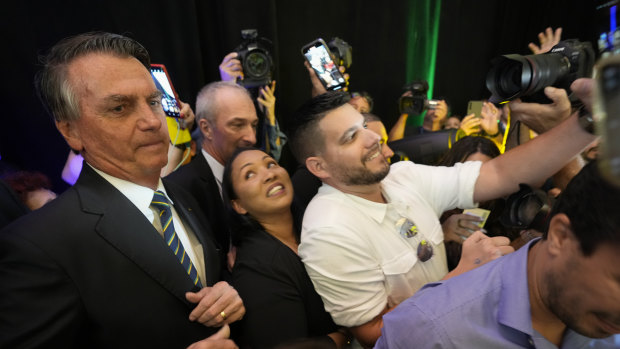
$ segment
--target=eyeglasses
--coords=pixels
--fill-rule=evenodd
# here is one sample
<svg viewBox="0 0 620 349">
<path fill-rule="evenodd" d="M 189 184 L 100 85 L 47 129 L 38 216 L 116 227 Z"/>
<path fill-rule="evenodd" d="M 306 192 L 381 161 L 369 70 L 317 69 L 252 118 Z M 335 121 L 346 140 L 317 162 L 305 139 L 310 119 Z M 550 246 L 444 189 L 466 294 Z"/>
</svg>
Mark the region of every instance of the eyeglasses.
<svg viewBox="0 0 620 349">
<path fill-rule="evenodd" d="M 407 218 L 401 218 L 396 222 L 396 226 L 398 227 L 400 235 L 404 238 L 408 239 L 413 237 L 417 235 L 419 231 L 415 223 Z M 429 260 L 433 255 L 433 249 L 426 239 L 422 239 L 417 248 L 417 257 L 421 262 L 425 262 Z"/>
</svg>

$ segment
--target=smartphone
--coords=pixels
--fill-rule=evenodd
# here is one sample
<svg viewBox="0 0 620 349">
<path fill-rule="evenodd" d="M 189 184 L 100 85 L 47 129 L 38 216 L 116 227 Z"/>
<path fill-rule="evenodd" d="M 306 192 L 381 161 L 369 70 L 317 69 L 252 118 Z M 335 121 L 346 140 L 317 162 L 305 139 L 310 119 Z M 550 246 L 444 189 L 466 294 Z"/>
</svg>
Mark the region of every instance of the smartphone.
<svg viewBox="0 0 620 349">
<path fill-rule="evenodd" d="M 191 141 L 191 135 L 188 129 L 182 129 L 178 119 L 180 116 L 180 106 L 178 102 L 178 96 L 175 91 L 166 68 L 163 64 L 151 64 L 151 68 L 150 71 L 156 86 L 162 93 L 161 105 L 167 117 L 166 120 L 171 141 L 174 145 L 187 143 Z"/>
<path fill-rule="evenodd" d="M 595 76 L 598 87 L 596 96 L 594 109 L 595 131 L 601 138 L 599 147 L 601 151 L 598 157 L 598 164 L 603 175 L 611 182 L 620 186 L 620 137 L 617 136 L 620 134 L 620 55 L 612 55 L 598 62 Z"/>
<path fill-rule="evenodd" d="M 162 107 L 167 116 L 172 117 L 180 117 L 180 108 L 178 102 L 178 97 L 173 87 L 167 71 L 163 64 L 151 64 L 151 74 L 158 89 L 163 93 L 162 98 Z"/>
<path fill-rule="evenodd" d="M 327 45 L 323 39 L 319 38 L 314 41 L 306 45 L 302 49 L 302 53 L 307 61 L 310 63 L 323 85 L 328 90 L 338 90 L 346 87 L 346 81 L 335 62 L 331 58 L 331 54 Z"/>
<path fill-rule="evenodd" d="M 481 116 L 481 112 L 483 105 L 484 101 L 478 100 L 472 100 L 468 102 L 468 106 L 467 113 L 466 115 L 475 114 L 475 117 L 480 118 Z"/>
</svg>

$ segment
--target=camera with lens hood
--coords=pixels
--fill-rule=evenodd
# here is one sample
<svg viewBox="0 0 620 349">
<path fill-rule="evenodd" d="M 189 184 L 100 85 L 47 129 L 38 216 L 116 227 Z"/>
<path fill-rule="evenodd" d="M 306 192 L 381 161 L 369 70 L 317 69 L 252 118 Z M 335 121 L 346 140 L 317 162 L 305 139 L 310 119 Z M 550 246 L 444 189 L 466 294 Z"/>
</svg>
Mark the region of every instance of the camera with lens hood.
<svg viewBox="0 0 620 349">
<path fill-rule="evenodd" d="M 548 99 L 544 94 L 543 89 L 548 86 L 562 88 L 566 90 L 572 103 L 577 99 L 571 95 L 570 84 L 576 79 L 591 76 L 595 58 L 594 52 L 589 42 L 581 42 L 574 39 L 562 41 L 552 48 L 549 52 L 542 54 L 521 56 L 516 54 L 503 55 L 492 60 L 492 67 L 487 75 L 486 85 L 492 95 L 488 100 L 494 103 L 500 103 L 520 98 L 526 102 L 549 103 Z"/>
<path fill-rule="evenodd" d="M 271 50 L 272 44 L 270 40 L 262 37 L 258 38 L 258 33 L 256 29 L 247 29 L 240 31 L 243 41 L 234 51 L 238 53 L 238 58 L 241 62 L 243 70 L 244 76 L 243 80 L 238 81 L 239 84 L 249 89 L 263 86 L 271 83 L 274 69 L 273 59 L 271 55 Z"/>
</svg>

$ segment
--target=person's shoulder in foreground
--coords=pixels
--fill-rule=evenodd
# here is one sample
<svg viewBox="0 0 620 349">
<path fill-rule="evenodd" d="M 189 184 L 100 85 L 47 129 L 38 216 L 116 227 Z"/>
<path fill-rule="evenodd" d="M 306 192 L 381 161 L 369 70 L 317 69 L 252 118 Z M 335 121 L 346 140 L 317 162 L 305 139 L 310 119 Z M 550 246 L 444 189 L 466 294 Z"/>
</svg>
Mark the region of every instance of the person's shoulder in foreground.
<svg viewBox="0 0 620 349">
<path fill-rule="evenodd" d="M 620 218 L 616 213 L 620 200 L 620 189 L 607 182 L 599 173 L 597 163 L 590 163 L 569 184 L 551 212 L 547 230 L 541 240 L 536 240 L 518 251 L 479 268 L 441 283 L 430 284 L 384 317 L 384 327 L 376 348 L 402 348 L 414 345 L 418 348 L 488 348 L 618 348 L 620 328 L 620 272 L 616 266 L 620 261 Z"/>
</svg>

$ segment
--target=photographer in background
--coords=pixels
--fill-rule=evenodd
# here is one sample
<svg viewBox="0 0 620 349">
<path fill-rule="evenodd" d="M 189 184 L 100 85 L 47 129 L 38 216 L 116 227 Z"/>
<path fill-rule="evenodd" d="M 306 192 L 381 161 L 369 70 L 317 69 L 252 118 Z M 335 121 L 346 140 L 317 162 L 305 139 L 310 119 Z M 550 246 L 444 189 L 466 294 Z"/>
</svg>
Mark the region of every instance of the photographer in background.
<svg viewBox="0 0 620 349">
<path fill-rule="evenodd" d="M 257 132 L 257 146 L 279 161 L 281 155 L 282 149 L 287 140 L 285 135 L 280 129 L 278 121 L 275 114 L 275 107 L 276 99 L 275 94 L 276 80 L 266 79 L 270 82 L 262 86 L 246 87 L 249 89 L 257 89 L 256 97 L 251 93 L 256 102 L 256 104 L 263 117 L 259 117 L 259 124 L 263 125 Z M 242 61 L 240 59 L 239 53 L 235 51 L 230 53 L 224 57 L 219 67 L 220 75 L 222 81 L 232 81 L 243 85 L 242 81 L 245 79 Z"/>
<path fill-rule="evenodd" d="M 448 114 L 449 107 L 445 100 L 427 100 L 426 95 L 428 88 L 428 83 L 425 81 L 416 81 L 406 87 L 407 91 L 399 98 L 399 104 L 401 111 L 401 115 L 389 133 L 389 141 L 395 141 L 403 138 L 409 135 L 420 134 L 426 132 L 438 131 L 442 129 Z M 403 100 L 411 100 L 411 107 L 405 107 Z"/>
</svg>

